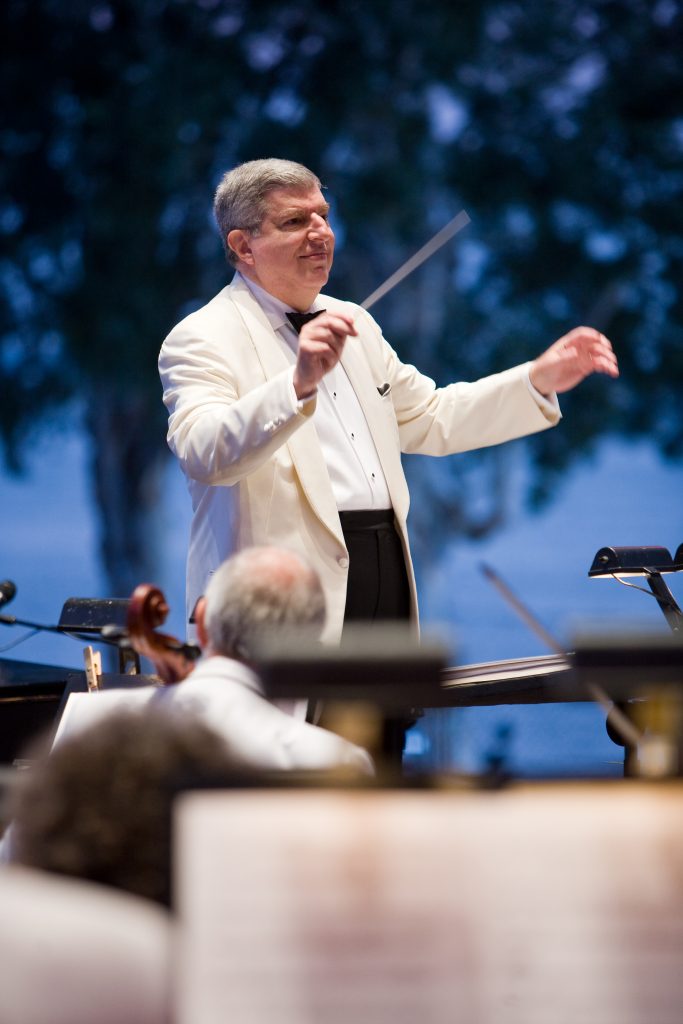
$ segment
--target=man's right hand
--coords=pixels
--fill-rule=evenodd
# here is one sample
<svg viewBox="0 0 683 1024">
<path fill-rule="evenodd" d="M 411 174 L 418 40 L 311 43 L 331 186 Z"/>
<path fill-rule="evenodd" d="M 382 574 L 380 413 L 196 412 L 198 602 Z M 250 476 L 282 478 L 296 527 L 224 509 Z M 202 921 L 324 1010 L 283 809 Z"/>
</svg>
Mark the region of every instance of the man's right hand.
<svg viewBox="0 0 683 1024">
<path fill-rule="evenodd" d="M 302 400 L 312 395 L 325 374 L 335 367 L 341 356 L 347 336 L 358 336 L 351 314 L 325 312 L 305 325 L 300 332 L 297 357 L 293 380 L 294 388 L 298 399 Z"/>
</svg>

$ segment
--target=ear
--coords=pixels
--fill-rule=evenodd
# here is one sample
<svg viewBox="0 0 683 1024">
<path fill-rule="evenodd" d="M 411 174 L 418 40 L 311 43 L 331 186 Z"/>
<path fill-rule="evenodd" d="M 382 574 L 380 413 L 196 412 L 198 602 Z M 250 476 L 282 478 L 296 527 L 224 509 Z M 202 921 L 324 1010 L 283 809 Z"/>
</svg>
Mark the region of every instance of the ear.
<svg viewBox="0 0 683 1024">
<path fill-rule="evenodd" d="M 206 612 L 206 600 L 203 596 L 199 598 L 195 607 L 195 622 L 198 642 L 202 651 L 206 651 L 208 647 L 208 635 L 205 624 Z"/>
<path fill-rule="evenodd" d="M 235 253 L 240 261 L 252 265 L 254 261 L 250 243 L 249 236 L 241 229 L 234 229 L 228 233 L 227 238 L 228 247 Z"/>
</svg>

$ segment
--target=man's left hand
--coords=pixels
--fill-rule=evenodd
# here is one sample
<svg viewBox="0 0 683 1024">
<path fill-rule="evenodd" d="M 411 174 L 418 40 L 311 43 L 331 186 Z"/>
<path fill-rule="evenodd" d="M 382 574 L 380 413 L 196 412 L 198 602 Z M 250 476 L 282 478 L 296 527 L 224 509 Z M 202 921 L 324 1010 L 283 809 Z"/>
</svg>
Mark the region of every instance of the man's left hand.
<svg viewBox="0 0 683 1024">
<path fill-rule="evenodd" d="M 574 329 L 559 339 L 532 363 L 529 373 L 532 385 L 542 394 L 561 393 L 570 390 L 592 373 L 602 373 L 615 378 L 619 376 L 618 364 L 610 342 L 604 335 L 592 328 L 580 326 Z"/>
</svg>

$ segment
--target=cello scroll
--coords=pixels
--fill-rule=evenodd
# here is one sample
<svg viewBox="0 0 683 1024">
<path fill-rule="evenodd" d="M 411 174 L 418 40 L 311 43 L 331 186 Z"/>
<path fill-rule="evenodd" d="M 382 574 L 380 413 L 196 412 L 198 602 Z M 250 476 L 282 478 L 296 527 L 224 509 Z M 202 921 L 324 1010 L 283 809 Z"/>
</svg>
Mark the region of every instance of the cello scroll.
<svg viewBox="0 0 683 1024">
<path fill-rule="evenodd" d="M 137 653 L 149 659 L 154 665 L 158 675 L 165 685 L 177 683 L 186 678 L 192 670 L 199 653 L 198 649 L 192 645 L 186 644 L 169 634 L 157 632 L 157 628 L 165 622 L 169 612 L 169 607 L 162 591 L 153 584 L 139 584 L 131 596 L 127 619 L 127 628 L 131 645 Z"/>
</svg>

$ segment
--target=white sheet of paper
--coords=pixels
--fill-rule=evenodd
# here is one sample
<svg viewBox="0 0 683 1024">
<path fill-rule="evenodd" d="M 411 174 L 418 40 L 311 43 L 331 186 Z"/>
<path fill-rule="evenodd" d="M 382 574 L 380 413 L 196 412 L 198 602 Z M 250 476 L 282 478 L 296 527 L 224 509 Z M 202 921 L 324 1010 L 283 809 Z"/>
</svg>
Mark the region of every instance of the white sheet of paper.
<svg viewBox="0 0 683 1024">
<path fill-rule="evenodd" d="M 182 797 L 176 817 L 176 891 L 180 919 L 177 983 L 178 1024 L 449 1024 L 680 1024 L 683 1010 L 683 787 L 625 783 L 601 785 L 543 785 L 495 793 L 290 791 L 213 792 Z"/>
</svg>

